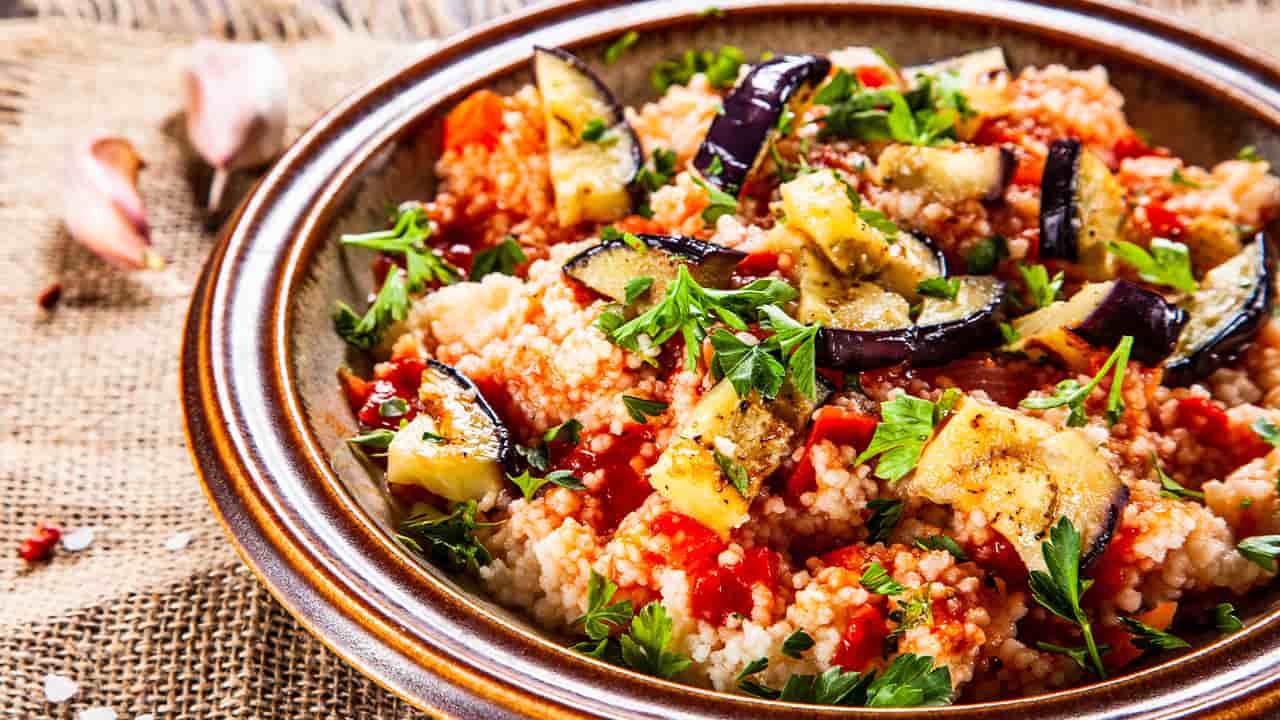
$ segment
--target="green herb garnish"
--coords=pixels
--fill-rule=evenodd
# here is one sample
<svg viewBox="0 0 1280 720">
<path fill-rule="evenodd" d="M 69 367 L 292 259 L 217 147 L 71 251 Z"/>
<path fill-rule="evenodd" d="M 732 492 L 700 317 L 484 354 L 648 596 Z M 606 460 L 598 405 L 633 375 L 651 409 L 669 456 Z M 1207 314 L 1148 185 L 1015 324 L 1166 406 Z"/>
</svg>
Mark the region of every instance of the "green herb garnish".
<svg viewBox="0 0 1280 720">
<path fill-rule="evenodd" d="M 1280 447 L 1280 428 L 1265 417 L 1258 417 L 1251 423 L 1250 428 L 1262 439 L 1273 447 Z"/>
<path fill-rule="evenodd" d="M 1249 162 L 1263 162 L 1264 158 L 1260 155 L 1256 146 L 1251 144 L 1243 147 L 1238 151 L 1235 157 L 1238 160 Z"/>
<path fill-rule="evenodd" d="M 654 282 L 654 278 L 647 276 L 642 276 L 631 279 L 626 285 L 624 289 L 624 304 L 629 306 L 635 303 L 639 298 L 648 293 Z"/>
<path fill-rule="evenodd" d="M 795 631 L 784 640 L 781 651 L 785 655 L 792 658 L 797 659 L 801 658 L 802 654 L 813 647 L 815 643 L 814 639 L 806 632 L 802 628 Z"/>
<path fill-rule="evenodd" d="M 970 274 L 992 274 L 999 262 L 1009 257 L 1007 242 L 1002 236 L 996 235 L 979 241 L 971 250 L 965 260 Z"/>
<path fill-rule="evenodd" d="M 395 435 L 394 431 L 386 429 L 375 429 L 349 438 L 347 442 L 367 449 L 380 450 L 384 451 L 387 450 Z"/>
<path fill-rule="evenodd" d="M 501 523 L 478 522 L 476 518 L 477 506 L 474 500 L 455 504 L 447 516 L 435 511 L 409 518 L 400 523 L 398 538 L 406 547 L 450 572 L 456 572 L 488 564 L 493 559 L 488 550 L 474 535 L 477 530 L 494 527 Z"/>
<path fill-rule="evenodd" d="M 723 454 L 718 450 L 713 450 L 713 455 L 722 475 L 739 493 L 744 498 L 749 499 L 750 479 L 744 467 L 732 458 Z"/>
<path fill-rule="evenodd" d="M 498 245 L 479 252 L 474 257 L 468 280 L 473 281 L 478 281 L 488 274 L 495 273 L 506 275 L 514 275 L 517 266 L 527 261 L 527 257 L 513 236 L 508 235 Z"/>
<path fill-rule="evenodd" d="M 878 677 L 875 671 L 847 672 L 836 666 L 818 675 L 798 674 L 791 676 L 781 691 L 745 679 L 768 668 L 768 658 L 760 658 L 747 665 L 738 677 L 738 686 L 743 692 L 757 697 L 808 704 L 859 707 L 918 707 L 947 705 L 952 701 L 953 693 L 949 670 L 946 666 L 934 667 L 932 657 L 904 653 L 894 658 Z"/>
<path fill-rule="evenodd" d="M 1264 535 L 1250 537 L 1243 540 L 1237 545 L 1238 552 L 1252 562 L 1270 572 L 1276 572 L 1276 558 L 1280 556 L 1280 535 Z"/>
<path fill-rule="evenodd" d="M 1165 497 L 1177 499 L 1186 499 L 1204 501 L 1205 497 L 1203 492 L 1186 488 L 1171 477 L 1160 467 L 1157 456 L 1152 452 L 1151 460 L 1162 488 L 1160 494 Z"/>
<path fill-rule="evenodd" d="M 449 441 L 446 437 L 430 431 L 424 431 L 421 436 L 422 441 L 427 442 L 433 442 L 439 444 L 444 444 Z"/>
<path fill-rule="evenodd" d="M 1011 344 L 1018 341 L 1021 338 L 1020 333 L 1017 332 L 1012 325 L 1006 322 L 1000 322 L 999 325 L 1000 331 L 1003 339 L 1006 344 Z"/>
<path fill-rule="evenodd" d="M 576 491 L 586 490 L 586 485 L 569 470 L 559 470 L 548 473 L 545 477 L 532 476 L 527 469 L 519 475 L 507 475 L 508 479 L 512 481 L 521 491 L 524 498 L 531 501 L 538 490 L 548 483 Z"/>
<path fill-rule="evenodd" d="M 392 397 L 380 403 L 378 409 L 379 416 L 385 418 L 396 418 L 401 417 L 406 414 L 409 408 L 407 401 L 399 397 Z"/>
<path fill-rule="evenodd" d="M 954 300 L 959 291 L 960 283 L 959 278 L 934 277 L 919 282 L 917 288 L 919 294 L 946 300 Z"/>
<path fill-rule="evenodd" d="M 871 511 L 866 524 L 869 535 L 868 542 L 873 543 L 887 541 L 892 531 L 900 521 L 903 511 L 903 501 L 886 498 L 876 498 L 868 501 L 867 506 Z"/>
<path fill-rule="evenodd" d="M 714 52 L 707 50 L 702 51 L 688 50 L 677 60 L 663 60 L 656 64 L 650 72 L 650 79 L 653 86 L 659 93 L 665 93 L 670 86 L 676 84 L 685 85 L 698 73 L 704 73 L 712 87 L 726 89 L 733 86 L 737 79 L 740 66 L 745 62 L 746 58 L 742 51 L 732 46 L 725 46 Z"/>
<path fill-rule="evenodd" d="M 1139 649 L 1149 652 L 1158 652 L 1189 648 L 1190 644 L 1174 635 L 1150 626 L 1134 618 L 1121 616 L 1117 618 L 1130 634 L 1132 644 Z"/>
<path fill-rule="evenodd" d="M 1152 238 L 1149 252 L 1136 244 L 1125 241 L 1113 241 L 1108 244 L 1108 250 L 1136 270 L 1142 280 L 1154 284 L 1168 286 L 1187 293 L 1195 292 L 1199 286 L 1194 278 L 1187 245 L 1162 238 Z"/>
<path fill-rule="evenodd" d="M 1055 394 L 1046 398 L 1026 398 L 1019 404 L 1023 407 L 1034 409 L 1048 409 L 1063 406 L 1069 407 L 1068 425 L 1074 427 L 1085 426 L 1087 419 L 1084 410 L 1084 402 L 1093 390 L 1115 365 L 1115 371 L 1106 406 L 1106 413 L 1110 422 L 1114 424 L 1123 412 L 1124 406 L 1122 395 L 1123 379 L 1133 342 L 1133 336 L 1124 336 L 1114 351 L 1096 375 L 1083 387 L 1074 379 L 1067 379 L 1057 384 Z"/>
<path fill-rule="evenodd" d="M 959 79 L 949 74 L 939 76 L 919 75 L 917 87 L 905 94 L 891 87 L 863 88 L 855 76 L 842 69 L 815 96 L 814 103 L 830 107 L 828 114 L 816 122 L 821 123 L 820 137 L 833 137 L 860 140 L 888 140 L 917 145 L 936 145 L 955 141 L 957 123 L 975 114 L 961 90 Z"/>
<path fill-rule="evenodd" d="M 1080 578 L 1081 537 L 1067 518 L 1063 517 L 1050 531 L 1050 539 L 1042 543 L 1042 553 L 1048 572 L 1034 570 L 1030 572 L 1029 583 L 1033 595 L 1038 603 L 1054 614 L 1079 626 L 1085 642 L 1087 661 L 1080 664 L 1091 670 L 1100 679 L 1106 679 L 1106 672 L 1100 658 L 1100 652 L 1094 638 L 1089 620 L 1080 603 L 1081 598 L 1094 581 Z"/>
<path fill-rule="evenodd" d="M 587 636 L 593 640 L 606 640 L 614 627 L 626 626 L 633 619 L 633 608 L 630 600 L 609 604 L 619 587 L 612 581 L 591 569 L 588 585 L 588 607 L 586 613 L 572 621 L 572 625 L 582 625 Z"/>
<path fill-rule="evenodd" d="M 965 562 L 969 559 L 957 542 L 952 538 L 941 533 L 922 537 L 916 537 L 914 543 L 917 548 L 924 550 L 944 550 L 951 554 L 957 562 Z"/>
<path fill-rule="evenodd" d="M 406 277 L 405 285 L 408 292 L 420 292 L 432 281 L 450 285 L 461 278 L 461 272 L 424 244 L 432 233 L 432 224 L 421 207 L 412 207 L 400 212 L 392 229 L 368 233 L 343 235 L 339 241 L 345 246 L 361 247 L 390 254 L 399 254 L 405 258 Z"/>
<path fill-rule="evenodd" d="M 878 462 L 874 473 L 876 477 L 894 482 L 902 478 L 915 467 L 925 443 L 933 432 L 935 403 L 905 394 L 901 394 L 881 405 L 882 419 L 877 425 L 870 443 L 854 462 L 861 464 L 879 455 Z"/>
<path fill-rule="evenodd" d="M 1223 634 L 1228 634 L 1236 632 L 1243 629 L 1243 624 L 1235 612 L 1233 605 L 1229 603 L 1220 603 L 1214 609 L 1214 621 L 1216 629 Z"/>
<path fill-rule="evenodd" d="M 1202 189 L 1203 185 L 1188 178 L 1182 173 L 1180 168 L 1175 168 L 1169 178 L 1171 182 L 1175 185 L 1196 189 Z"/>
<path fill-rule="evenodd" d="M 665 679 L 669 679 L 689 666 L 693 661 L 685 655 L 667 650 L 671 640 L 672 620 L 661 603 L 654 601 L 644 606 L 632 620 L 629 632 L 620 637 L 622 658 L 632 669 Z"/>
<path fill-rule="evenodd" d="M 719 218 L 724 215 L 731 215 L 737 213 L 738 203 L 736 197 L 710 185 L 703 178 L 692 176 L 693 182 L 707 191 L 709 198 L 709 204 L 701 213 L 702 220 L 710 225 L 714 225 Z"/>
<path fill-rule="evenodd" d="M 711 161 L 708 165 L 704 174 L 709 177 L 719 176 L 723 171 L 723 164 L 720 157 L 714 154 Z"/>
<path fill-rule="evenodd" d="M 635 422 L 643 424 L 650 418 L 662 415 L 668 409 L 669 404 L 664 402 L 631 396 L 623 394 L 622 401 L 629 415 Z"/>
<path fill-rule="evenodd" d="M 602 119 L 598 118 L 591 118 L 583 127 L 580 136 L 583 141 L 590 142 L 599 142 L 604 138 L 608 128 Z"/>
<path fill-rule="evenodd" d="M 895 595 L 905 593 L 907 588 L 893 579 L 885 568 L 877 561 L 873 561 L 865 570 L 860 579 L 860 583 L 864 588 L 873 593 L 883 595 Z"/>
<path fill-rule="evenodd" d="M 625 52 L 635 45 L 639 39 L 639 33 L 633 30 L 625 33 L 610 45 L 606 50 L 604 56 L 604 60 L 607 65 L 613 64 L 619 60 Z"/>
<path fill-rule="evenodd" d="M 766 326 L 775 333 L 769 340 L 777 344 L 782 358 L 786 360 L 788 373 L 796 390 L 811 400 L 817 398 L 816 383 L 816 339 L 820 328 L 819 324 L 805 325 L 793 319 L 775 305 L 766 305 L 761 308 L 761 312 L 766 316 Z"/>
<path fill-rule="evenodd" d="M 1042 308 L 1052 304 L 1060 293 L 1065 279 L 1064 273 L 1060 271 L 1050 279 L 1047 269 L 1042 265 L 1029 266 L 1019 263 L 1018 268 L 1024 280 L 1028 292 L 1035 307 Z"/>
<path fill-rule="evenodd" d="M 403 273 L 397 269 L 393 269 L 388 273 L 380 291 L 363 317 L 358 315 L 341 300 L 336 303 L 333 319 L 335 331 L 345 342 L 361 350 L 370 350 L 380 342 L 387 328 L 396 322 L 403 320 L 408 315 L 409 299 L 404 282 Z"/>
</svg>

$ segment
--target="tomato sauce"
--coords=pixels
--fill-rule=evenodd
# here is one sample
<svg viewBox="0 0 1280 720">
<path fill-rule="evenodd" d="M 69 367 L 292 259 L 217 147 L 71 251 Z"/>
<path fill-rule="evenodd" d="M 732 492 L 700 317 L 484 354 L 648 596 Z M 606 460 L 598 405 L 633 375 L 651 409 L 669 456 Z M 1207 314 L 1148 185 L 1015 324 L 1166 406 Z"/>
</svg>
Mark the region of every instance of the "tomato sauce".
<svg viewBox="0 0 1280 720">
<path fill-rule="evenodd" d="M 1085 597 L 1092 598 L 1107 598 L 1112 597 L 1125 588 L 1129 567 L 1129 559 L 1139 532 L 1137 528 L 1126 526 L 1118 529 L 1103 552 L 1085 573 L 1095 581 Z"/>
<path fill-rule="evenodd" d="M 856 610 L 846 627 L 832 661 L 846 672 L 860 672 L 883 655 L 884 641 L 888 635 L 888 627 L 883 611 L 874 605 L 865 605 Z"/>
<path fill-rule="evenodd" d="M 749 617 L 754 604 L 752 592 L 755 585 L 762 583 L 772 589 L 777 583 L 778 555 L 767 548 L 757 547 L 745 550 L 740 562 L 727 566 L 719 565 L 718 556 L 729 546 L 715 532 L 688 516 L 673 512 L 666 512 L 651 520 L 650 529 L 653 533 L 666 535 L 672 539 L 671 554 L 662 561 L 682 567 L 688 576 L 690 585 L 690 604 L 693 615 L 716 625 L 722 625 L 732 613 Z"/>
<path fill-rule="evenodd" d="M 1148 202 L 1144 207 L 1148 226 L 1154 236 L 1169 238 L 1176 238 L 1182 235 L 1186 229 L 1185 225 L 1179 216 L 1158 202 Z"/>
<path fill-rule="evenodd" d="M 1021 557 L 1007 540 L 999 534 L 991 533 L 989 539 L 983 544 L 969 546 L 967 554 L 971 560 L 986 571 L 1005 580 L 1010 586 L 1021 587 L 1026 585 L 1028 571 Z"/>
<path fill-rule="evenodd" d="M 642 446 L 653 441 L 652 431 L 645 425 L 632 423 L 625 426 L 621 435 L 615 436 L 613 442 L 606 451 L 599 453 L 589 450 L 590 443 L 586 437 L 564 457 L 557 458 L 556 447 L 552 448 L 552 464 L 559 469 L 566 469 L 580 475 L 597 470 L 602 471 L 605 483 L 597 493 L 602 502 L 604 512 L 603 525 L 597 531 L 608 531 L 616 528 L 623 518 L 639 507 L 653 490 L 643 473 L 650 463 L 640 453 Z"/>
<path fill-rule="evenodd" d="M 816 413 L 801 459 L 787 481 L 786 496 L 794 503 L 798 503 L 800 496 L 816 488 L 816 474 L 812 460 L 812 448 L 821 441 L 828 440 L 836 444 L 854 446 L 860 453 L 868 445 L 877 424 L 877 418 L 858 411 L 834 406 L 825 406 Z"/>
</svg>

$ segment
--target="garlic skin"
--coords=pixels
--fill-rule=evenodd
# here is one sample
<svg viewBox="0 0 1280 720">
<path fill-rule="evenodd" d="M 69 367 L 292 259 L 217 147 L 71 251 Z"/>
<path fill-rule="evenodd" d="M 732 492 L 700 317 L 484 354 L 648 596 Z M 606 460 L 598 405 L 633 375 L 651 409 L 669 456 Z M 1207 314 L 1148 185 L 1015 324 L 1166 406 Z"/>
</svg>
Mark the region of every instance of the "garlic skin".
<svg viewBox="0 0 1280 720">
<path fill-rule="evenodd" d="M 287 72 L 275 52 L 265 44 L 242 44 L 201 41 L 188 50 L 182 70 L 186 96 L 186 126 L 189 139 L 196 150 L 216 171 L 208 200 L 208 210 L 215 210 L 219 205 L 228 175 L 234 171 L 261 166 L 271 161 L 283 150 L 287 119 Z"/>
<path fill-rule="evenodd" d="M 68 163 L 63 191 L 65 223 L 73 238 L 104 259 L 122 269 L 161 269 L 166 262 L 150 248 L 150 229 L 142 199 L 137 188 L 138 174 L 145 164 L 130 142 L 120 137 L 99 136 L 73 147 Z"/>
</svg>

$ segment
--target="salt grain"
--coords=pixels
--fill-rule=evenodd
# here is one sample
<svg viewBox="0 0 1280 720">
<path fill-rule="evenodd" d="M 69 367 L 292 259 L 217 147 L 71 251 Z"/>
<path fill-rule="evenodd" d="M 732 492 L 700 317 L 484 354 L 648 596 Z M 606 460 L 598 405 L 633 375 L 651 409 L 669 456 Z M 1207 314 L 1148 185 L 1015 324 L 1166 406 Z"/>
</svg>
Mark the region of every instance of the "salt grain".
<svg viewBox="0 0 1280 720">
<path fill-rule="evenodd" d="M 94 539 L 94 532 L 92 528 L 79 528 L 63 535 L 61 542 L 63 549 L 72 552 L 84 550 L 92 544 Z"/>
<path fill-rule="evenodd" d="M 118 716 L 116 712 L 110 708 L 106 707 L 95 707 L 81 711 L 78 715 L 78 720 L 118 720 Z"/>
<path fill-rule="evenodd" d="M 79 689 L 78 683 L 68 677 L 56 674 L 47 674 L 43 680 L 43 689 L 47 701 L 55 704 L 65 702 L 77 693 Z"/>
<path fill-rule="evenodd" d="M 165 543 L 165 548 L 170 551 L 179 551 L 185 549 L 189 544 L 193 537 L 193 533 L 189 531 L 184 531 L 176 533 L 168 538 Z"/>
</svg>

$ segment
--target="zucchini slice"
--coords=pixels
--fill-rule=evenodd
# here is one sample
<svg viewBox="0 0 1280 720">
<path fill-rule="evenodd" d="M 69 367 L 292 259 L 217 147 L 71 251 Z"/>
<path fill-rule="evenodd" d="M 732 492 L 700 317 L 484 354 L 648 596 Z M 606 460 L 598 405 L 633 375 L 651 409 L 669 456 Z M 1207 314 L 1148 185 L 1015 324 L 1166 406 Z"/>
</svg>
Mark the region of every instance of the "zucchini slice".
<svg viewBox="0 0 1280 720">
<path fill-rule="evenodd" d="M 640 143 L 609 88 L 576 56 L 557 48 L 534 47 L 533 70 L 544 107 L 550 171 L 558 220 L 562 228 L 586 221 L 609 222 L 627 215 L 633 207 L 633 182 L 643 162 Z"/>
<path fill-rule="evenodd" d="M 877 171 L 882 185 L 905 190 L 919 190 L 938 202 L 952 204 L 974 199 L 990 202 L 1000 202 L 1016 168 L 1016 157 L 1010 149 L 996 146 L 977 146 L 957 144 L 949 147 L 928 147 L 905 145 L 891 145 L 885 148 L 879 157 Z"/>
<path fill-rule="evenodd" d="M 1275 297 L 1275 253 L 1264 233 L 1258 233 L 1252 242 L 1233 258 L 1209 271 L 1202 280 L 1200 289 L 1183 303 L 1190 317 L 1165 368 L 1164 383 L 1171 385 L 1187 385 L 1203 378 L 1236 359 L 1248 346 L 1270 317 Z"/>
<path fill-rule="evenodd" d="M 412 421 L 397 431 L 388 448 L 388 484 L 416 485 L 451 501 L 477 500 L 489 493 L 501 490 L 504 484 L 504 465 L 510 446 L 508 430 L 471 381 L 452 367 L 430 359 L 423 375 L 418 397 L 425 407 Z"/>
<path fill-rule="evenodd" d="M 1124 190 L 1102 160 L 1086 149 L 1076 139 L 1059 139 L 1050 144 L 1041 184 L 1040 239 L 1041 257 L 1061 259 L 1079 263 L 1088 279 L 1095 281 L 1111 279 L 1116 276 L 1116 259 L 1108 249 L 1109 243 L 1118 239 L 1126 214 Z"/>
</svg>

